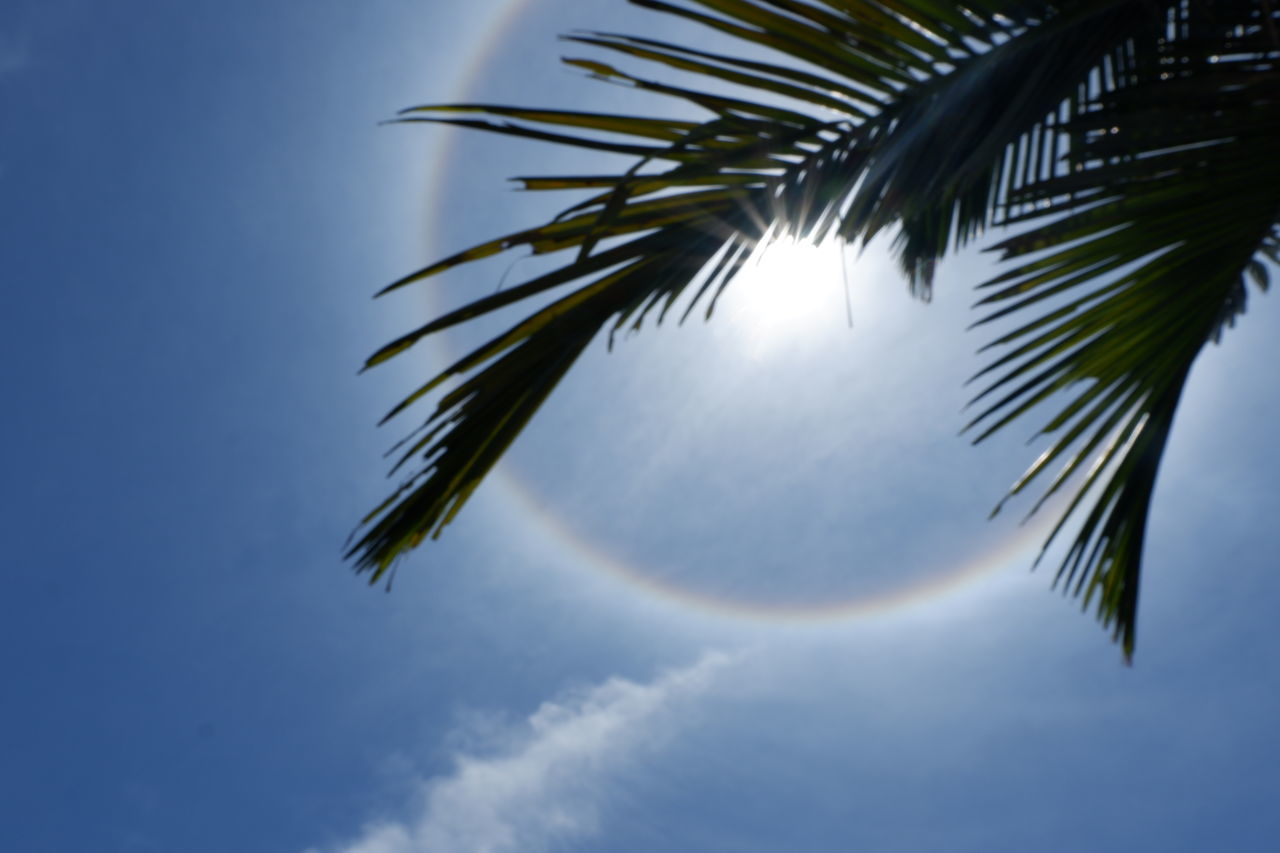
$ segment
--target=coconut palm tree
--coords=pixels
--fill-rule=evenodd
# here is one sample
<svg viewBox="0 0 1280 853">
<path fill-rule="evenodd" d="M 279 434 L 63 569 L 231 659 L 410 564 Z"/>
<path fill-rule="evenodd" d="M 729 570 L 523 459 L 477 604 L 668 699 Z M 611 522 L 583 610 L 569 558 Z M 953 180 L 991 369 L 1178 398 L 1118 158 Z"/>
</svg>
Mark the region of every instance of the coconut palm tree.
<svg viewBox="0 0 1280 853">
<path fill-rule="evenodd" d="M 681 296 L 683 311 L 709 310 L 757 245 L 783 237 L 863 243 L 886 230 L 911 291 L 927 298 L 936 264 L 950 249 L 993 234 L 1004 271 L 982 285 L 982 323 L 1004 321 L 990 348 L 969 430 L 977 442 L 1044 403 L 1050 444 L 1010 489 L 1010 497 L 1042 482 L 1040 503 L 1062 490 L 1066 507 L 1045 545 L 1067 531 L 1055 582 L 1090 606 L 1131 656 L 1145 528 L 1157 472 L 1187 375 L 1199 352 L 1244 310 L 1248 279 L 1264 290 L 1280 249 L 1280 19 L 1266 0 L 630 0 L 742 41 L 744 51 L 727 54 L 603 31 L 566 36 L 602 58 L 564 60 L 593 77 L 696 105 L 701 121 L 467 103 L 405 110 L 402 121 L 444 123 L 622 155 L 627 165 L 612 173 L 521 177 L 524 189 L 590 191 L 552 220 L 469 248 L 396 281 L 384 293 L 506 250 L 558 255 L 561 265 L 422 324 L 372 355 L 367 367 L 385 361 L 427 336 L 519 302 L 532 306 L 525 318 L 431 378 L 387 416 L 454 381 L 420 429 L 403 442 L 397 469 L 410 466 L 405 483 L 364 520 L 347 555 L 377 582 L 403 553 L 442 531 L 593 338 L 662 318 Z M 689 71 L 706 84 L 691 89 L 639 76 L 603 60 Z"/>
</svg>

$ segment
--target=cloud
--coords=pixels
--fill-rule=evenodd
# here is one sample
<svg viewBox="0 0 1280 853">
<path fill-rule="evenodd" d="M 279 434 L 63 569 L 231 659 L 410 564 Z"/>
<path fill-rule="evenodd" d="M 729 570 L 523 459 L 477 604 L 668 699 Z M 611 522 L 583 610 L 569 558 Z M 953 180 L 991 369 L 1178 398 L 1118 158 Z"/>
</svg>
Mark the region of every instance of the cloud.
<svg viewBox="0 0 1280 853">
<path fill-rule="evenodd" d="M 715 674 L 733 660 L 727 655 L 712 651 L 687 668 L 667 671 L 646 685 L 615 677 L 593 687 L 574 691 L 545 703 L 519 725 L 486 736 L 489 742 L 503 742 L 494 754 L 477 755 L 478 749 L 456 755 L 454 772 L 423 783 L 419 817 L 408 822 L 391 821 L 368 825 L 359 839 L 336 848 L 334 853 L 424 853 L 428 851 L 455 851 L 459 853 L 499 853 L 550 850 L 560 841 L 592 835 L 600 830 L 600 812 L 610 781 L 647 750 L 674 734 L 682 720 L 680 708 L 707 690 Z"/>
</svg>

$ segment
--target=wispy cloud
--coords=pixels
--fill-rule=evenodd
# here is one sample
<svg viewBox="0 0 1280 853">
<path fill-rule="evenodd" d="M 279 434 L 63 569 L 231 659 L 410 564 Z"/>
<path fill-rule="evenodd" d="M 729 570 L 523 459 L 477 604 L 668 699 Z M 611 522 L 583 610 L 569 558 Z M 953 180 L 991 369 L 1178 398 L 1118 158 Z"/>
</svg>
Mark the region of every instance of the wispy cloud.
<svg viewBox="0 0 1280 853">
<path fill-rule="evenodd" d="M 460 853 L 496 853 L 550 850 L 560 841 L 592 835 L 600 830 L 600 811 L 608 784 L 645 749 L 676 732 L 683 718 L 679 708 L 708 689 L 716 673 L 733 659 L 713 651 L 686 668 L 666 672 L 647 684 L 615 677 L 590 688 L 574 691 L 547 703 L 513 729 L 489 733 L 488 741 L 503 741 L 498 753 L 479 757 L 476 749 L 457 755 L 453 773 L 423 783 L 421 812 L 415 819 L 371 824 L 356 841 L 336 848 L 335 853 L 423 853 L 427 851 L 456 851 Z"/>
</svg>

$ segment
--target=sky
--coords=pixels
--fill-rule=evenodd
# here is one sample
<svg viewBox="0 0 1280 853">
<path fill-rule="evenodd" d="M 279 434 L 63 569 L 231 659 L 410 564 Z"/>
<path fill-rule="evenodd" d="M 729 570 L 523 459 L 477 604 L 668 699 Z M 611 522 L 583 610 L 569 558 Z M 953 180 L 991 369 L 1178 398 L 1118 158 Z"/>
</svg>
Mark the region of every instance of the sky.
<svg viewBox="0 0 1280 853">
<path fill-rule="evenodd" d="M 912 301 L 882 251 L 789 260 L 813 286 L 794 315 L 770 296 L 771 262 L 730 290 L 722 317 L 656 327 L 590 351 L 446 534 L 404 560 L 391 591 L 366 585 L 340 558 L 353 524 L 389 490 L 382 454 L 414 421 L 375 427 L 382 414 L 480 330 L 426 343 L 379 369 L 356 375 L 369 352 L 442 308 L 528 273 L 532 262 L 501 258 L 375 302 L 376 289 L 445 253 L 547 215 L 557 200 L 513 193 L 505 177 L 587 165 L 555 149 L 385 121 L 406 105 L 473 100 L 592 109 L 625 109 L 635 98 L 560 66 L 556 33 L 591 26 L 706 43 L 684 25 L 612 0 L 281 2 L 12 0 L 0 9 L 0 264 L 8 287 L 2 348 L 5 588 L 0 603 L 0 850 L 369 853 L 551 851 L 999 851 L 1275 849 L 1280 635 L 1274 626 L 1277 481 L 1274 301 L 1254 293 L 1248 315 L 1197 363 L 1161 474 L 1151 522 L 1134 664 L 1031 563 L 1047 521 L 985 516 L 1033 454 L 1031 421 L 976 449 L 957 436 L 983 333 L 964 331 L 987 258 L 967 252 L 942 270 L 933 304 Z"/>
</svg>

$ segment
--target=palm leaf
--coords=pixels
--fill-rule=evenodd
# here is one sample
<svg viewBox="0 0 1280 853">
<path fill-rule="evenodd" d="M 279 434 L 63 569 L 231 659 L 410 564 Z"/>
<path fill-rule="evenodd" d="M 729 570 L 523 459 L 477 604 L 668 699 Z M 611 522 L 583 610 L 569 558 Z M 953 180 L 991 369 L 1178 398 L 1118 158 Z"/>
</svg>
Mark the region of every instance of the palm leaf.
<svg viewBox="0 0 1280 853">
<path fill-rule="evenodd" d="M 417 466 L 391 498 L 367 517 L 348 553 L 375 582 L 409 549 L 447 524 L 592 339 L 661 316 L 685 292 L 708 312 L 757 243 L 782 235 L 864 242 L 887 228 L 896 230 L 895 250 L 913 292 L 928 296 L 934 266 L 950 250 L 1000 226 L 1009 232 L 994 248 L 1011 268 L 985 284 L 985 323 L 1015 324 L 990 344 L 1002 352 L 983 371 L 972 428 L 978 441 L 1044 405 L 1057 407 L 1044 426 L 1050 445 L 1011 489 L 1012 497 L 1054 469 L 1041 501 L 1074 483 L 1074 491 L 1050 541 L 1081 515 L 1057 576 L 1132 652 L 1142 548 L 1159 463 L 1187 376 L 1198 353 L 1243 309 L 1246 277 L 1263 288 L 1278 251 L 1280 99 L 1275 13 L 1267 0 L 1079 0 L 1075 2 L 904 0 L 632 0 L 635 4 L 735 38 L 744 48 L 737 56 L 615 33 L 578 32 L 568 42 L 702 80 L 693 87 L 649 79 L 591 57 L 564 60 L 595 78 L 686 103 L 681 119 L 476 104 L 413 107 L 400 120 L 442 123 L 594 150 L 630 159 L 617 173 L 519 178 L 527 190 L 598 190 L 546 223 L 474 246 L 394 282 L 387 291 L 514 248 L 565 258 L 557 268 L 428 322 L 372 355 L 372 367 L 429 335 L 531 298 L 553 300 L 419 387 L 390 416 L 457 379 L 409 441 L 396 466 Z M 688 104 L 706 116 L 690 121 Z"/>
</svg>

